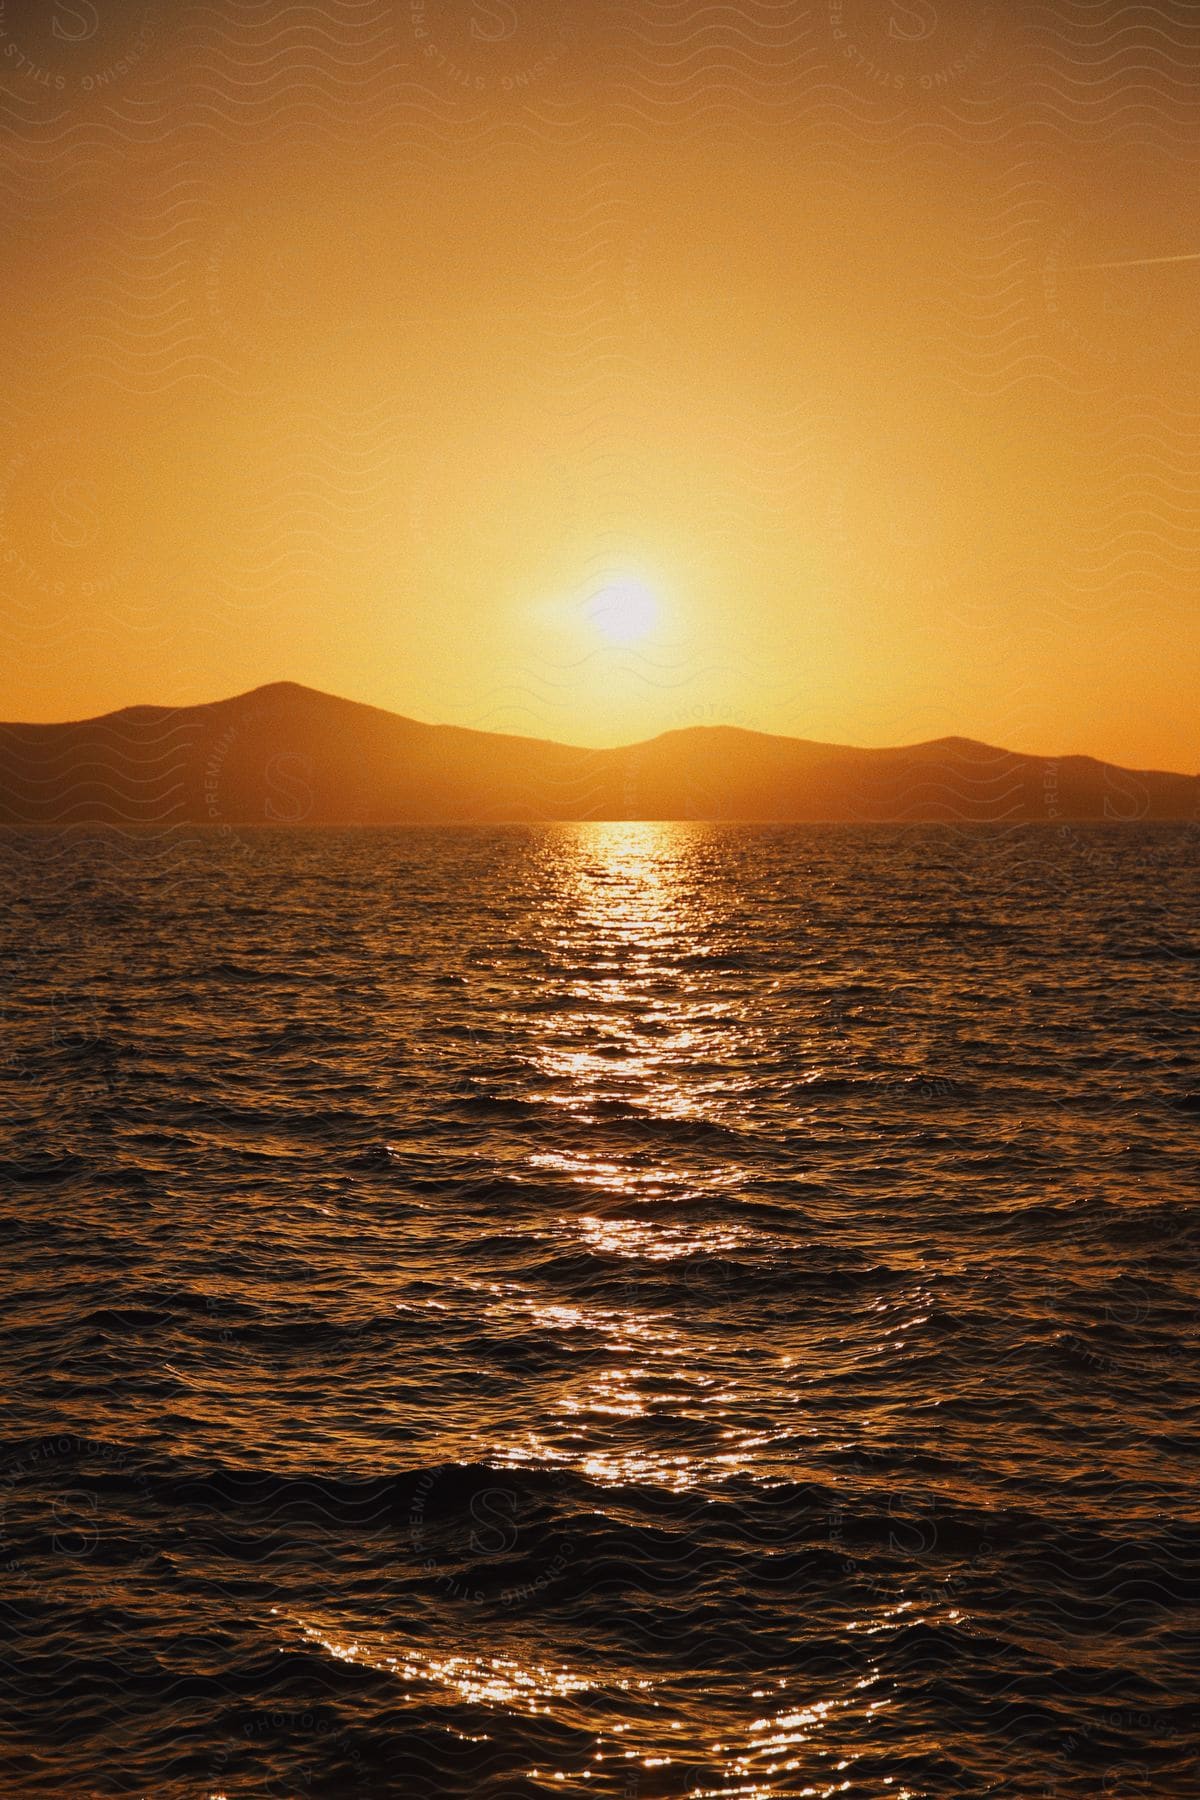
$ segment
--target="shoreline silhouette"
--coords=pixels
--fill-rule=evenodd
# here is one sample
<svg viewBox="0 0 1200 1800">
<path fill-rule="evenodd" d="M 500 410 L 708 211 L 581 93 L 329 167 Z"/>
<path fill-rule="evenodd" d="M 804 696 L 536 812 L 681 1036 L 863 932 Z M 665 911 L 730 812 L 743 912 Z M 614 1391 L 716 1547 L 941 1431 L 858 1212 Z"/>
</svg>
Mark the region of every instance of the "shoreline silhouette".
<svg viewBox="0 0 1200 1800">
<path fill-rule="evenodd" d="M 1086 755 L 1033 755 L 952 736 L 905 746 L 866 748 L 768 734 L 731 726 L 686 726 L 625 747 L 585 748 L 545 739 L 426 723 L 290 682 L 275 682 L 223 700 L 183 707 L 132 706 L 92 719 L 54 724 L 0 724 L 0 823 L 10 826 L 365 825 L 640 820 L 913 824 L 926 823 L 1200 822 L 1200 777 L 1168 771 L 1130 769 Z"/>
</svg>

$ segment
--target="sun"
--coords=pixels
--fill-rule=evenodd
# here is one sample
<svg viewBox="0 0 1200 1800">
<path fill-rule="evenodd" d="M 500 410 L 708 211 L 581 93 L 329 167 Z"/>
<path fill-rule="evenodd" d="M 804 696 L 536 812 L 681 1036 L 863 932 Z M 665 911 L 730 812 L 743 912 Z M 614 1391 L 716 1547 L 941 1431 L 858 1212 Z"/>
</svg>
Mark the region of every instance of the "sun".
<svg viewBox="0 0 1200 1800">
<path fill-rule="evenodd" d="M 657 598 L 651 589 L 641 581 L 629 579 L 611 583 L 597 593 L 587 605 L 587 615 L 590 622 L 603 638 L 614 644 L 627 645 L 642 639 L 653 630 L 658 621 L 659 609 Z"/>
</svg>

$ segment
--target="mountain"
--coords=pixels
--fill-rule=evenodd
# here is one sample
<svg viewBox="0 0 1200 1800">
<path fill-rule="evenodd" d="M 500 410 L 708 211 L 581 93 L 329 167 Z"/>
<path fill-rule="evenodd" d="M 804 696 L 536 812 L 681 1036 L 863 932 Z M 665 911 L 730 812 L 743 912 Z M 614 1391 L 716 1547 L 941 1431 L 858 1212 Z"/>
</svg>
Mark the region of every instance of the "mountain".
<svg viewBox="0 0 1200 1800">
<path fill-rule="evenodd" d="M 954 736 L 897 749 L 852 748 L 723 727 L 672 731 L 629 747 L 596 751 L 534 739 L 419 722 L 284 681 L 214 703 L 180 708 L 137 706 L 78 723 L 0 725 L 0 824 L 161 826 L 616 819 L 745 819 L 799 821 L 1004 823 L 1079 820 L 1200 820 L 1200 781 L 1194 776 L 1125 769 L 1082 756 L 1031 757 Z"/>
</svg>

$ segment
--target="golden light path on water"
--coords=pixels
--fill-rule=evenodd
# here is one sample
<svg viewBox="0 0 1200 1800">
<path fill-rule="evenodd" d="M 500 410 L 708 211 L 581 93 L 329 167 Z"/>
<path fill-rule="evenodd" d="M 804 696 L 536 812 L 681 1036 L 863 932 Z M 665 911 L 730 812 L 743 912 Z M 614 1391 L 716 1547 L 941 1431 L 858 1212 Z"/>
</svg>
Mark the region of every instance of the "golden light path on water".
<svg viewBox="0 0 1200 1800">
<path fill-rule="evenodd" d="M 690 827 L 638 821 L 581 827 L 555 844 L 554 888 L 547 907 L 546 933 L 551 954 L 571 971 L 561 990 L 562 1008 L 541 1014 L 532 1056 L 544 1079 L 543 1097 L 584 1120 L 604 1118 L 606 1107 L 643 1108 L 653 1119 L 721 1125 L 735 1114 L 760 1025 L 749 1002 L 732 999 L 715 1012 L 710 971 L 701 960 L 721 906 L 706 894 L 694 862 L 704 840 Z M 496 1306 L 523 1318 L 528 1327 L 585 1330 L 606 1354 L 557 1404 L 557 1442 L 538 1434 L 490 1450 L 494 1460 L 516 1466 L 574 1465 L 586 1478 L 617 1490 L 631 1483 L 687 1494 L 706 1477 L 755 1472 L 768 1437 L 737 1425 L 739 1390 L 716 1344 L 708 1372 L 697 1367 L 695 1330 L 683 1333 L 668 1312 L 585 1304 L 545 1305 L 522 1293 L 496 1293 Z M 736 1224 L 671 1219 L 670 1208 L 684 1198 L 672 1162 L 635 1153 L 616 1160 L 602 1149 L 532 1149 L 527 1167 L 604 1197 L 615 1211 L 584 1212 L 557 1222 L 582 1248 L 634 1263 L 689 1263 L 733 1252 L 762 1236 Z M 738 1742 L 717 1738 L 690 1748 L 722 1773 L 720 1786 L 689 1788 L 696 1800 L 719 1795 L 756 1799 L 776 1794 L 850 1702 L 830 1697 L 799 1708 L 792 1701 L 754 1721 Z M 642 1424 L 689 1417 L 716 1421 L 723 1450 L 676 1452 L 644 1443 L 594 1442 L 596 1422 Z M 519 1690 L 534 1706 L 586 1692 L 586 1681 L 524 1666 L 510 1691 L 511 1674 L 489 1663 L 486 1677 L 513 1699 Z M 649 1771 L 670 1765 L 681 1752 L 640 1755 L 632 1748 L 605 1748 L 601 1739 L 595 1769 L 614 1756 Z M 707 1169 L 704 1185 L 736 1190 L 746 1171 L 726 1156 L 717 1175 Z M 647 1680 L 627 1684 L 647 1697 L 650 1717 L 663 1709 Z M 796 1791 L 832 1797 L 850 1784 L 836 1781 Z M 671 1734 L 697 1732 L 695 1716 L 668 1721 Z M 649 1218 L 626 1215 L 630 1202 L 653 1209 Z M 568 1770 L 529 1771 L 565 1784 Z M 614 1727 L 614 1737 L 636 1730 L 633 1724 Z"/>
<path fill-rule="evenodd" d="M 541 916 L 543 949 L 560 976 L 537 1014 L 514 1008 L 505 1023 L 536 1072 L 538 1097 L 584 1127 L 584 1142 L 528 1149 L 524 1173 L 578 1190 L 585 1206 L 559 1215 L 546 1238 L 569 1253 L 590 1254 L 640 1272 L 660 1266 L 711 1268 L 711 1259 L 771 1247 L 761 1228 L 700 1217 L 693 1206 L 702 1191 L 736 1191 L 746 1173 L 722 1138 L 722 1155 L 691 1183 L 680 1178 L 676 1142 L 666 1156 L 635 1134 L 629 1148 L 615 1154 L 604 1126 L 615 1113 L 719 1132 L 736 1117 L 763 1031 L 761 1000 L 738 996 L 735 970 L 716 1003 L 707 952 L 728 901 L 705 893 L 702 836 L 687 827 L 641 823 L 588 826 L 556 835 Z M 631 1284 L 629 1300 L 548 1299 L 519 1282 L 493 1282 L 484 1295 L 494 1322 L 519 1334 L 550 1331 L 589 1344 L 579 1374 L 557 1394 L 542 1431 L 527 1427 L 502 1441 L 478 1437 L 471 1454 L 497 1470 L 568 1468 L 615 1494 L 630 1486 L 697 1496 L 731 1474 L 758 1479 L 780 1428 L 754 1424 L 743 1371 L 717 1331 L 707 1343 L 696 1322 L 647 1303 Z M 745 1691 L 734 1727 L 726 1693 L 713 1714 L 727 1723 L 713 1736 L 691 1695 L 677 1714 L 652 1679 L 589 1673 L 524 1653 L 518 1641 L 492 1653 L 435 1655 L 413 1644 L 352 1638 L 309 1621 L 302 1633 L 341 1661 L 358 1662 L 462 1703 L 528 1715 L 551 1714 L 596 1728 L 594 1754 L 585 1769 L 532 1767 L 528 1778 L 577 1789 L 627 1765 L 639 1771 L 637 1793 L 653 1795 L 654 1772 L 685 1763 L 720 1773 L 718 1785 L 692 1784 L 688 1794 L 761 1800 L 785 1791 L 827 1798 L 850 1788 L 833 1742 L 839 1718 L 850 1710 L 866 1721 L 888 1701 L 867 1696 L 876 1676 L 859 1677 L 848 1695 L 831 1694 L 799 1703 L 787 1679 Z M 792 1788 L 797 1771 L 822 1763 L 830 1779 Z M 787 1368 L 793 1358 L 763 1343 L 756 1358 Z M 672 1437 L 695 1427 L 705 1447 L 672 1448 Z M 883 1790 L 901 1797 L 910 1790 L 884 1779 Z M 615 1701 L 634 1715 L 612 1724 Z"/>
<path fill-rule="evenodd" d="M 566 1667 L 515 1657 L 476 1655 L 433 1656 L 412 1647 L 369 1645 L 298 1620 L 301 1637 L 335 1659 L 386 1674 L 407 1685 L 427 1687 L 462 1704 L 536 1717 L 550 1715 L 567 1705 L 601 1697 L 594 1681 Z M 828 1699 L 801 1706 L 789 1703 L 752 1720 L 741 1743 L 715 1738 L 702 1746 L 708 1759 L 725 1770 L 720 1787 L 690 1786 L 691 1800 L 712 1800 L 739 1795 L 746 1800 L 768 1800 L 781 1791 L 778 1784 L 804 1766 L 796 1751 L 813 1747 L 821 1732 L 854 1703 L 849 1699 Z M 637 1725 L 617 1722 L 600 1739 L 590 1764 L 578 1772 L 534 1767 L 528 1777 L 562 1783 L 599 1779 L 613 1763 L 632 1763 L 645 1770 L 666 1768 L 684 1757 L 684 1740 L 676 1753 L 642 1754 L 621 1742 Z M 664 1703 L 653 1698 L 651 1680 L 632 1678 L 607 1684 L 606 1700 L 618 1695 L 640 1700 L 648 1716 L 666 1710 Z M 851 1787 L 848 1778 L 783 1791 L 828 1800 Z M 686 1734 L 691 1722 L 681 1717 L 654 1719 L 655 1734 Z M 757 1702 L 777 1700 L 786 1685 L 780 1680 L 775 1689 L 757 1688 L 748 1697 Z M 912 1791 L 884 1776 L 882 1784 L 896 1800 L 913 1800 Z M 487 1734 L 458 1734 L 465 1741 L 486 1741 Z M 867 1703 L 866 1716 L 883 1708 L 884 1700 Z M 853 1684 L 860 1691 L 873 1685 L 867 1678 Z"/>
<path fill-rule="evenodd" d="M 730 1070 L 737 1058 L 740 1019 L 715 1017 L 710 986 L 683 965 L 703 947 L 708 919 L 692 863 L 699 839 L 688 827 L 652 821 L 580 827 L 555 840 L 554 878 L 544 916 L 548 953 L 568 972 L 558 993 L 562 1008 L 541 1013 L 529 1055 L 542 1076 L 542 1097 L 583 1121 L 604 1122 L 608 1109 L 643 1111 L 651 1120 L 717 1123 L 734 1098 Z M 591 1479 L 605 1483 L 654 1482 L 680 1492 L 692 1488 L 697 1475 L 696 1456 L 647 1445 L 598 1447 L 570 1426 L 598 1419 L 641 1421 L 698 1410 L 719 1418 L 733 1395 L 726 1380 L 693 1367 L 694 1344 L 664 1311 L 581 1305 L 571 1309 L 570 1323 L 593 1334 L 608 1354 L 555 1409 L 565 1430 L 559 1443 L 533 1433 L 504 1449 L 501 1459 L 516 1464 L 573 1463 Z M 606 1153 L 602 1130 L 595 1149 L 533 1149 L 528 1169 L 602 1195 L 616 1211 L 559 1218 L 559 1230 L 582 1250 L 630 1262 L 683 1262 L 733 1251 L 752 1234 L 728 1223 L 673 1222 L 667 1209 L 682 1196 L 670 1162 L 637 1148 L 619 1160 Z M 523 1312 L 531 1328 L 566 1324 L 565 1310 L 520 1293 L 496 1296 L 499 1304 Z M 735 1467 L 745 1458 L 732 1448 L 715 1456 L 716 1466 Z M 729 1160 L 718 1180 L 735 1188 L 743 1172 Z M 653 1208 L 649 1217 L 630 1217 L 621 1210 L 630 1202 Z"/>
</svg>

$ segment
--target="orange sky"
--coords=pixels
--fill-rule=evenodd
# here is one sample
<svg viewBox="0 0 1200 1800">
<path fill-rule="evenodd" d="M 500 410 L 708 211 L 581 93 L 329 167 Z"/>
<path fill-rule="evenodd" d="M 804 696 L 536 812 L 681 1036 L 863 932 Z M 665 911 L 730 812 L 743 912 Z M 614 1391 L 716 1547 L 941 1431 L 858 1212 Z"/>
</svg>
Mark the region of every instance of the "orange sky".
<svg viewBox="0 0 1200 1800">
<path fill-rule="evenodd" d="M 425 718 L 605 744 L 711 721 L 867 744 L 961 732 L 1027 750 L 1083 750 L 1133 764 L 1196 768 L 1200 657 L 1196 312 L 1200 262 L 1094 268 L 1195 250 L 1197 9 L 1168 5 L 1170 31 L 1130 27 L 1114 48 L 1092 8 L 977 4 L 762 0 L 725 9 L 672 0 L 599 7 L 572 0 L 328 0 L 319 8 L 86 6 L 0 6 L 0 99 L 12 124 L 0 160 L 9 275 L 3 296 L 7 375 L 0 404 L 1 717 L 53 720 L 141 701 L 190 702 L 287 677 Z M 646 636 L 615 643 L 597 627 L 605 593 L 633 585 L 654 602 Z"/>
</svg>

